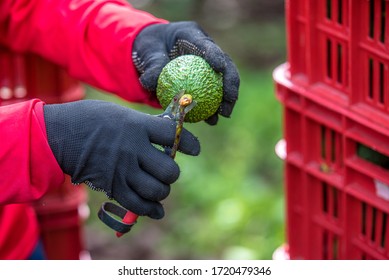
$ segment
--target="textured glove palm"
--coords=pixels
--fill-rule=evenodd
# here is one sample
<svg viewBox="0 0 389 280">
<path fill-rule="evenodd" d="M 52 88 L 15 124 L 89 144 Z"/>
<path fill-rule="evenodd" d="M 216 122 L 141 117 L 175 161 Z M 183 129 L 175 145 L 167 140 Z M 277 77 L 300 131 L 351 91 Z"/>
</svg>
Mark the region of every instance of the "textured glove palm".
<svg viewBox="0 0 389 280">
<path fill-rule="evenodd" d="M 207 120 L 209 124 L 213 125 L 217 123 L 219 114 L 228 118 L 231 114 L 238 96 L 240 80 L 238 72 L 236 67 L 228 55 L 224 53 L 204 31 L 194 22 L 176 22 L 167 24 L 157 24 L 151 25 L 145 28 L 140 32 L 135 40 L 133 48 L 133 60 L 137 69 L 141 74 L 140 81 L 144 88 L 152 92 L 156 90 L 158 78 L 164 66 L 172 59 L 185 54 L 191 54 L 200 56 L 206 60 L 214 70 L 223 74 L 223 85 L 224 93 L 222 102 L 218 112 Z"/>
<path fill-rule="evenodd" d="M 171 157 L 155 148 L 152 143 L 164 146 L 171 146 L 174 140 L 175 132 L 175 125 L 173 121 L 142 113 L 114 104 L 106 102 L 88 100 L 55 105 L 44 105 L 44 114 L 49 144 L 62 170 L 72 178 L 72 182 L 76 184 L 86 182 L 93 189 L 100 190 L 117 201 L 124 207 L 139 215 L 146 215 L 156 219 L 164 217 L 164 211 L 160 201 L 167 197 L 170 191 L 170 184 L 176 181 L 179 176 L 179 167 Z M 189 132 L 184 129 L 179 148 L 182 152 L 191 155 L 197 155 L 200 150 L 199 141 Z"/>
</svg>

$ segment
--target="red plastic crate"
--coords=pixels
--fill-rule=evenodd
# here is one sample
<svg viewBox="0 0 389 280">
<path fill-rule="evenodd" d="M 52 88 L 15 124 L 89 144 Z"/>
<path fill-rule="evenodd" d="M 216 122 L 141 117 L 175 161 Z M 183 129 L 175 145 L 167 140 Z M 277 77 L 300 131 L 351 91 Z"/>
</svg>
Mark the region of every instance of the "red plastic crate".
<svg viewBox="0 0 389 280">
<path fill-rule="evenodd" d="M 40 234 L 45 250 L 46 257 L 51 260 L 76 260 L 84 258 L 90 258 L 85 248 L 84 231 L 84 224 L 89 214 L 89 209 L 87 205 L 87 190 L 81 186 L 75 186 L 71 183 L 70 176 L 65 176 L 66 180 L 60 188 L 50 191 L 38 201 L 34 205 L 39 223 L 40 227 Z"/>
<path fill-rule="evenodd" d="M 326 106 L 309 98 L 316 93 L 304 91 L 305 96 L 300 92 L 278 83 L 277 93 L 284 106 L 284 134 L 287 144 L 287 155 L 285 161 L 285 186 L 287 206 L 287 236 L 290 258 L 295 259 L 389 259 L 389 144 L 389 131 L 384 132 L 353 118 L 353 114 L 348 114 L 339 106 Z"/>
<path fill-rule="evenodd" d="M 284 108 L 284 137 L 286 141 L 285 176 L 285 188 L 287 208 L 287 252 L 291 259 L 389 259 L 389 34 L 389 0 L 295 0 L 286 2 L 288 61 L 275 70 L 276 93 Z"/>
<path fill-rule="evenodd" d="M 0 46 L 0 106 L 28 100 L 34 98 L 38 98 L 47 103 L 55 103 L 75 101 L 83 98 L 85 94 L 84 89 L 80 86 L 80 82 L 70 77 L 65 70 L 56 65 L 45 60 L 39 56 L 31 54 L 20 54 L 13 52 L 6 48 Z"/>
<path fill-rule="evenodd" d="M 362 116 L 374 122 L 389 124 L 389 0 L 296 0 L 286 1 L 288 66 L 289 77 L 293 83 L 304 86 L 314 86 L 318 88 L 317 94 L 347 108 L 351 107 Z M 327 90 L 328 86 L 331 90 Z"/>
</svg>

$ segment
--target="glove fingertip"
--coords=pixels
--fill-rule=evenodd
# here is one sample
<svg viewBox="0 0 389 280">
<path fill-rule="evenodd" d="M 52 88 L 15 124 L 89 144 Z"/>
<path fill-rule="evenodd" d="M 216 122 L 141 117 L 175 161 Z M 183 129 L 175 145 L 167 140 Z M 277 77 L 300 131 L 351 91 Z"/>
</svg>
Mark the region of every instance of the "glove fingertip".
<svg viewBox="0 0 389 280">
<path fill-rule="evenodd" d="M 154 74 L 154 71 L 149 71 L 149 70 L 147 71 L 141 75 L 139 80 L 143 88 L 150 92 L 155 92 L 157 87 L 159 72 L 157 76 L 155 72 Z"/>
<path fill-rule="evenodd" d="M 200 153 L 201 148 L 200 147 L 200 143 L 197 137 L 196 137 L 190 132 L 184 128 L 182 135 L 182 136 L 179 147 L 179 151 L 185 154 L 195 156 L 199 155 Z"/>
<path fill-rule="evenodd" d="M 216 125 L 218 122 L 218 114 L 216 113 L 204 121 L 206 122 L 206 123 L 212 126 Z"/>
<path fill-rule="evenodd" d="M 203 58 L 207 61 L 212 68 L 213 69 L 217 72 L 224 73 L 227 65 L 227 60 L 226 62 L 225 56 L 222 50 L 214 43 L 210 41 L 209 40 L 209 44 L 206 47 Z"/>
<path fill-rule="evenodd" d="M 223 116 L 224 117 L 229 118 L 231 115 L 235 105 L 236 101 L 227 101 L 225 100 L 221 105 L 219 110 L 219 114 Z"/>
<path fill-rule="evenodd" d="M 153 210 L 147 215 L 151 218 L 157 220 L 161 219 L 165 216 L 165 212 L 163 207 L 159 202 L 159 205 L 153 208 Z"/>
<path fill-rule="evenodd" d="M 192 155 L 193 156 L 197 156 L 199 155 L 201 150 L 200 145 L 200 143 L 198 139 L 199 138 L 193 137 L 193 144 L 191 145 L 191 149 L 188 154 Z"/>
<path fill-rule="evenodd" d="M 161 55 L 161 57 L 155 58 L 150 60 L 146 65 L 151 63 L 151 61 L 153 61 L 152 66 L 148 67 L 145 67 L 145 70 L 143 74 L 141 74 L 140 78 L 140 82 L 144 88 L 151 92 L 155 92 L 157 87 L 158 81 L 159 76 L 162 71 L 162 70 L 169 61 L 167 57 L 168 56 Z"/>
<path fill-rule="evenodd" d="M 230 58 L 226 53 L 225 55 L 226 67 L 223 75 L 224 97 L 223 95 L 224 100 L 226 100 L 230 102 L 234 102 L 238 99 L 240 83 L 240 78 L 239 73 L 237 68 Z"/>
</svg>

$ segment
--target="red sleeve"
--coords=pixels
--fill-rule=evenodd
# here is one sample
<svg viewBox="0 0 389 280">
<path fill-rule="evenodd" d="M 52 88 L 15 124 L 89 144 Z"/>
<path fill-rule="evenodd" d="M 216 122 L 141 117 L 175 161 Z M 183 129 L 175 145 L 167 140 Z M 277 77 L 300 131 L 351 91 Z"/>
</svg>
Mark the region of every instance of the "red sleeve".
<svg viewBox="0 0 389 280">
<path fill-rule="evenodd" d="M 43 107 L 44 103 L 36 99 L 29 101 L 0 107 L 0 136 L 1 140 L 0 151 L 0 168 L 1 172 L 0 181 L 0 205 L 14 203 L 29 202 L 39 198 L 51 188 L 60 186 L 64 179 L 64 175 L 57 162 L 50 148 L 47 140 L 46 131 L 43 115 Z"/>
<path fill-rule="evenodd" d="M 100 89 L 116 94 L 130 101 L 146 103 L 155 106 L 159 106 L 154 96 L 143 89 L 138 81 L 138 75 L 131 58 L 132 45 L 135 38 L 142 28 L 155 23 L 166 23 L 166 21 L 155 17 L 145 12 L 134 9 L 124 0 L 0 0 L 0 43 L 6 45 L 14 50 L 23 52 L 28 51 L 38 54 L 66 68 L 72 76 Z"/>
</svg>

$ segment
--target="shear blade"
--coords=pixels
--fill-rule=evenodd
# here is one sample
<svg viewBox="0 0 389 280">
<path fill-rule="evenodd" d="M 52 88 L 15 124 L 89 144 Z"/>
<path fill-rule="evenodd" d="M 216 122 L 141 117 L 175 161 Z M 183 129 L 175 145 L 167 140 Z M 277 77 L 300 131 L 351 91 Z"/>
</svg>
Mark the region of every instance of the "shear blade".
<svg viewBox="0 0 389 280">
<path fill-rule="evenodd" d="M 191 103 L 192 104 L 190 104 L 184 108 L 184 114 L 186 114 L 191 110 L 197 105 L 196 101 L 193 100 Z"/>
<path fill-rule="evenodd" d="M 181 98 L 185 93 L 185 91 L 183 90 L 181 90 L 174 96 L 169 104 L 163 113 L 159 115 L 159 117 L 172 119 L 176 119 L 176 115 L 178 114 L 180 106 L 179 102 Z"/>
</svg>

